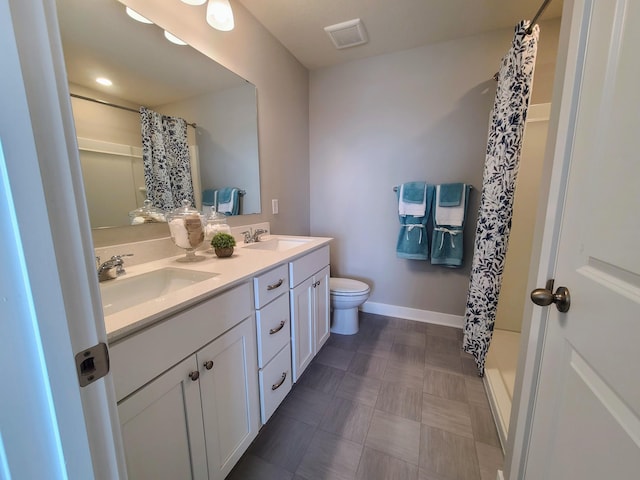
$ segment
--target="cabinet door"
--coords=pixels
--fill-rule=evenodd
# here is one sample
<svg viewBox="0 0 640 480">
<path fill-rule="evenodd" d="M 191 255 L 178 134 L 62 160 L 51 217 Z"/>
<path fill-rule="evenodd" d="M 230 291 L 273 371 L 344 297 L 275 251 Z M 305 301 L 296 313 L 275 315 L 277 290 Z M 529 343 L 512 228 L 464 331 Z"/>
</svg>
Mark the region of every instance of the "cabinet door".
<svg viewBox="0 0 640 480">
<path fill-rule="evenodd" d="M 329 279 L 329 265 L 314 275 L 315 295 L 315 328 L 316 332 L 315 353 L 316 355 L 320 349 L 329 338 L 330 334 L 330 317 L 329 300 L 330 296 Z"/>
<path fill-rule="evenodd" d="M 196 357 L 193 355 L 180 363 L 119 404 L 118 408 L 127 466 L 129 480 L 165 479 L 169 480 L 182 479 L 208 479 L 206 454 L 200 398 L 199 383 L 189 377 L 190 373 L 197 371 Z"/>
<path fill-rule="evenodd" d="M 247 319 L 196 353 L 200 374 L 200 385 L 209 472 L 210 479 L 224 479 L 256 436 L 260 427 L 255 322 L 252 317 Z"/>
<path fill-rule="evenodd" d="M 315 347 L 314 310 L 315 296 L 314 279 L 312 276 L 290 291 L 291 311 L 292 358 L 293 377 L 294 382 L 298 380 L 313 358 Z"/>
</svg>

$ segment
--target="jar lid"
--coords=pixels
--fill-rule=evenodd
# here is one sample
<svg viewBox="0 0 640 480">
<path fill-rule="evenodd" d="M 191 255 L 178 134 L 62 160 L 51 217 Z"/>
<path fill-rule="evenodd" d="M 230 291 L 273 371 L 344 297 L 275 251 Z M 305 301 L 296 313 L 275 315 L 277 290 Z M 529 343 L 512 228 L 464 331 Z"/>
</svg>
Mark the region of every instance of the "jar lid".
<svg viewBox="0 0 640 480">
<path fill-rule="evenodd" d="M 165 211 L 153 206 L 151 200 L 147 199 L 143 202 L 143 206 L 129 212 L 130 223 L 133 225 L 145 223 L 155 223 L 166 222 Z"/>
</svg>

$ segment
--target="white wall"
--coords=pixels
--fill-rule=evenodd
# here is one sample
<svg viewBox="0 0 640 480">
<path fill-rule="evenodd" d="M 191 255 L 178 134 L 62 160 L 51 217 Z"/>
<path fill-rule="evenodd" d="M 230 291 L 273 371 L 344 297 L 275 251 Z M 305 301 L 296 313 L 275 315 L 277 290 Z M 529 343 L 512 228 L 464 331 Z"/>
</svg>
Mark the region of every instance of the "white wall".
<svg viewBox="0 0 640 480">
<path fill-rule="evenodd" d="M 332 275 L 348 276 L 366 281 L 372 286 L 371 302 L 458 315 L 464 314 L 475 225 L 481 185 L 489 115 L 495 91 L 495 83 L 491 77 L 498 69 L 501 58 L 510 46 L 514 30 L 501 31 L 375 57 L 313 71 L 310 80 L 310 130 L 311 234 L 336 237 L 332 247 Z M 430 183 L 464 182 L 474 185 L 465 232 L 465 265 L 459 271 L 433 266 L 426 262 L 398 259 L 394 253 L 398 232 L 397 205 L 392 188 L 402 182 L 424 180 Z M 550 101 L 550 87 L 557 45 L 559 20 L 542 26 L 538 57 L 540 80 L 534 87 L 536 101 Z"/>
</svg>

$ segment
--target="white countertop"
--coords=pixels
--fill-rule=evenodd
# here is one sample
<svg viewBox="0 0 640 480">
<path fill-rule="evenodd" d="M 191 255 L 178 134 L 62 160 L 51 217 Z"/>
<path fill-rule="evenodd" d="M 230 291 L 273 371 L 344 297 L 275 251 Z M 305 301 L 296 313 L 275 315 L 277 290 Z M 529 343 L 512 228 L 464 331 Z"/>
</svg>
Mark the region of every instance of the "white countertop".
<svg viewBox="0 0 640 480">
<path fill-rule="evenodd" d="M 176 261 L 185 254 L 133 266 L 126 266 L 126 274 L 108 282 L 118 282 L 137 275 L 168 267 L 212 273 L 216 276 L 179 290 L 104 317 L 109 344 L 115 342 L 158 321 L 241 283 L 245 282 L 277 265 L 291 261 L 329 243 L 332 238 L 320 237 L 303 237 L 271 235 L 263 237 L 264 241 L 274 238 L 288 238 L 306 240 L 301 245 L 284 251 L 258 250 L 240 243 L 236 246 L 233 256 L 228 258 L 219 258 L 213 253 L 198 250 L 197 255 L 206 257 L 204 261 L 189 263 L 183 263 Z"/>
</svg>

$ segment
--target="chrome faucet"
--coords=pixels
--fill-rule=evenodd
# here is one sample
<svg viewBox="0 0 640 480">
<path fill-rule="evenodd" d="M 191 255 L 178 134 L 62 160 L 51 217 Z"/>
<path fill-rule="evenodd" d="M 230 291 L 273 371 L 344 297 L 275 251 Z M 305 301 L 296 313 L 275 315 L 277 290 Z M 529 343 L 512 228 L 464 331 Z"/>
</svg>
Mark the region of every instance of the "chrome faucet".
<svg viewBox="0 0 640 480">
<path fill-rule="evenodd" d="M 254 241 L 253 236 L 253 234 L 250 227 L 250 229 L 247 231 L 246 231 L 240 233 L 244 236 L 244 243 L 251 243 Z"/>
<path fill-rule="evenodd" d="M 255 242 L 259 242 L 260 240 L 260 236 L 268 233 L 268 230 L 264 229 L 256 229 L 253 233 L 253 241 Z"/>
<path fill-rule="evenodd" d="M 113 255 L 110 259 L 100 264 L 100 257 L 96 257 L 97 267 L 97 273 L 99 282 L 101 282 L 117 278 L 117 277 L 126 273 L 124 266 L 124 262 L 123 257 L 134 256 L 131 254 Z"/>
</svg>

